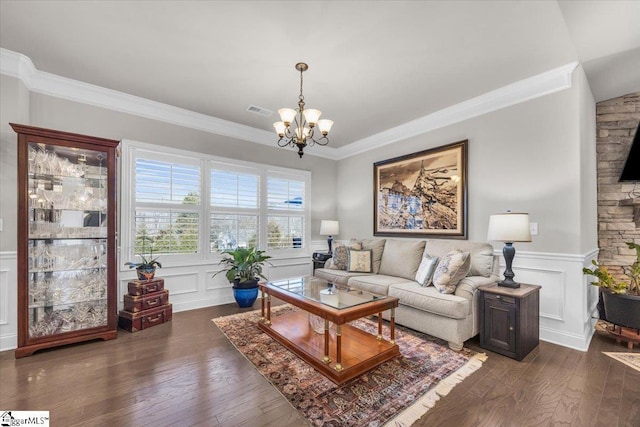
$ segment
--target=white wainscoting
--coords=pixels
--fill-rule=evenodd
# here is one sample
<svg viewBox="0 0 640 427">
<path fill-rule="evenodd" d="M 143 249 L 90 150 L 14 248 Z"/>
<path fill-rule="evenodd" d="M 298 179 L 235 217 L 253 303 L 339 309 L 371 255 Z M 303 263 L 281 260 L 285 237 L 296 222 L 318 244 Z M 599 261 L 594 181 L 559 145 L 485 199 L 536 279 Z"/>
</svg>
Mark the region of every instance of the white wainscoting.
<svg viewBox="0 0 640 427">
<path fill-rule="evenodd" d="M 546 341 L 583 351 L 587 350 L 593 333 L 596 320 L 597 289 L 589 284 L 589 280 L 582 272 L 582 268 L 589 265 L 592 259 L 597 257 L 598 250 L 596 249 L 585 254 L 566 254 L 540 253 L 517 251 L 513 265 L 516 282 L 541 285 L 540 298 L 540 339 Z M 500 250 L 494 253 L 500 256 L 501 264 L 501 275 L 504 271 L 504 259 Z"/>
<path fill-rule="evenodd" d="M 17 348 L 17 253 L 13 251 L 11 252 L 0 252 L 0 351 Z"/>
<path fill-rule="evenodd" d="M 173 305 L 173 312 L 183 311 L 234 302 L 231 286 L 222 273 L 213 278 L 213 274 L 221 270 L 216 264 L 203 264 L 203 265 L 172 267 L 159 269 L 157 275 L 165 280 L 165 289 L 169 289 L 169 300 Z M 17 252 L 0 252 L 0 351 L 15 349 L 17 345 Z M 270 279 L 275 280 L 290 277 L 307 275 L 312 273 L 311 253 L 315 251 L 326 251 L 326 240 L 311 241 L 310 249 L 297 257 L 270 260 L 272 265 L 265 267 L 265 275 Z M 128 281 L 136 278 L 135 270 L 123 270 L 118 272 L 118 310 L 123 309 L 123 296 L 128 292 L 127 287 Z"/>
<path fill-rule="evenodd" d="M 173 312 L 177 312 L 234 302 L 233 294 L 230 285 L 223 274 L 213 275 L 221 270 L 220 266 L 215 263 L 208 264 L 174 267 L 167 267 L 157 270 L 156 275 L 165 279 L 165 289 L 169 289 L 169 300 L 173 305 Z M 327 245 L 326 241 L 320 240 L 311 241 L 309 250 L 296 257 L 270 259 L 270 265 L 266 265 L 264 271 L 265 276 L 272 280 L 312 274 L 311 253 L 317 251 L 326 251 Z M 119 272 L 119 310 L 123 305 L 123 297 L 127 292 L 127 282 L 136 278 L 135 270 L 124 270 Z"/>
<path fill-rule="evenodd" d="M 582 274 L 582 268 L 590 265 L 592 259 L 597 259 L 597 249 L 584 254 L 566 254 L 538 253 L 518 251 L 514 260 L 513 269 L 518 282 L 537 284 L 542 287 L 540 295 L 540 336 L 542 340 L 583 351 L 587 350 L 592 336 L 597 315 L 596 307 L 598 295 L 597 288 L 589 285 L 589 278 Z M 216 265 L 200 265 L 191 267 L 162 268 L 157 275 L 165 279 L 165 287 L 170 291 L 170 300 L 175 312 L 234 302 L 231 287 L 222 273 L 212 279 L 212 274 L 220 270 Z M 17 252 L 0 252 L 0 351 L 17 348 Z M 265 272 L 270 279 L 278 279 L 312 273 L 310 253 L 315 251 L 326 251 L 326 240 L 312 241 L 309 254 L 294 258 L 274 259 Z M 123 295 L 127 293 L 127 282 L 135 277 L 135 271 L 120 271 L 119 276 L 119 309 L 122 308 Z M 504 261 L 501 251 L 495 251 L 502 261 L 501 274 L 504 270 Z"/>
</svg>

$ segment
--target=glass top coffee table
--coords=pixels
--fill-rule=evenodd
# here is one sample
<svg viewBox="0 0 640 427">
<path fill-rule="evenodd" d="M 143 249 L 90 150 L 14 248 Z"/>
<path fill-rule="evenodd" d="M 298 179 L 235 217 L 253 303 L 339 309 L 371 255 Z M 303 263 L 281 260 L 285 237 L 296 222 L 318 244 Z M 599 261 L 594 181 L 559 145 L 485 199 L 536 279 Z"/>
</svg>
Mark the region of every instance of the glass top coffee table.
<svg viewBox="0 0 640 427">
<path fill-rule="evenodd" d="M 263 283 L 259 285 L 262 293 L 261 318 L 258 325 L 261 329 L 304 360 L 335 383 L 341 384 L 372 369 L 382 363 L 399 355 L 399 349 L 395 341 L 395 332 L 394 313 L 399 299 L 344 287 L 336 287 L 324 280 L 310 276 L 304 277 Z M 371 315 L 377 315 L 378 319 L 377 335 L 371 334 L 347 323 Z M 271 317 L 271 296 L 289 303 L 301 309 Z M 391 310 L 389 340 L 383 338 L 382 311 Z M 314 316 L 318 317 L 324 325 L 318 333 L 312 326 Z"/>
</svg>

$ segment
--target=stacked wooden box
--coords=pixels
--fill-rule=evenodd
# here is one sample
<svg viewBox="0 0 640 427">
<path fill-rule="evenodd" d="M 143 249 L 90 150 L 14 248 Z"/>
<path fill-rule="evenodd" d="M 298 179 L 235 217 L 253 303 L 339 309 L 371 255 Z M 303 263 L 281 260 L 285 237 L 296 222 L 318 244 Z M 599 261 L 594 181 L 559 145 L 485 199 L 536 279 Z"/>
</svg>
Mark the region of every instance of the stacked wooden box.
<svg viewBox="0 0 640 427">
<path fill-rule="evenodd" d="M 169 302 L 169 291 L 164 289 L 164 279 L 160 278 L 156 278 L 149 280 L 135 280 L 128 282 L 128 294 L 124 296 L 124 309 L 119 312 L 119 327 L 131 332 L 135 332 L 141 330 L 170 321 L 172 317 L 172 306 Z"/>
</svg>

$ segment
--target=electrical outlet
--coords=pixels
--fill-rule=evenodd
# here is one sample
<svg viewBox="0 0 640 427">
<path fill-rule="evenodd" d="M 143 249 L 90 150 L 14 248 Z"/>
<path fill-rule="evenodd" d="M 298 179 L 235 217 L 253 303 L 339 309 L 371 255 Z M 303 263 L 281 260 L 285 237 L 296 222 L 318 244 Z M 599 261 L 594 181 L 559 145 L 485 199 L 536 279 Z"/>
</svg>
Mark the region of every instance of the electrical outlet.
<svg viewBox="0 0 640 427">
<path fill-rule="evenodd" d="M 530 234 L 533 235 L 538 235 L 538 223 L 532 223 L 534 222 L 530 223 Z"/>
</svg>

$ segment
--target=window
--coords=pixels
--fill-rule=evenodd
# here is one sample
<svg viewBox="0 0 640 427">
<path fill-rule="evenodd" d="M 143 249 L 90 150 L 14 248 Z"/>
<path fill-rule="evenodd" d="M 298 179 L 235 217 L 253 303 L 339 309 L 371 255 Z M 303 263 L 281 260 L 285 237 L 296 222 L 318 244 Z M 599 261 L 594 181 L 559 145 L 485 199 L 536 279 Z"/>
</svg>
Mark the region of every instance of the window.
<svg viewBox="0 0 640 427">
<path fill-rule="evenodd" d="M 258 171 L 247 168 L 237 168 L 235 171 L 211 161 L 210 178 L 210 248 L 211 252 L 239 247 L 260 246 L 260 230 L 259 226 L 260 208 L 260 176 Z"/>
<path fill-rule="evenodd" d="M 200 205 L 201 183 L 199 166 L 144 158 L 135 158 L 135 178 L 134 245 L 134 254 L 148 255 L 151 249 L 156 254 L 193 254 L 199 252 Z"/>
<path fill-rule="evenodd" d="M 123 141 L 121 224 L 127 224 L 121 228 L 123 257 L 133 258 L 134 254 L 148 254 L 152 243 L 154 255 L 162 255 L 163 262 L 185 265 L 202 262 L 219 256 L 219 252 L 226 249 L 255 246 L 268 251 L 275 257 L 285 257 L 308 249 L 310 213 L 308 191 L 310 184 L 310 173 L 240 161 L 231 160 L 136 142 Z"/>
<path fill-rule="evenodd" d="M 304 180 L 286 178 L 270 175 L 267 179 L 268 216 L 267 247 L 271 249 L 293 248 L 297 249 L 303 247 L 302 239 L 304 232 L 305 193 L 304 195 L 305 184 Z"/>
</svg>

